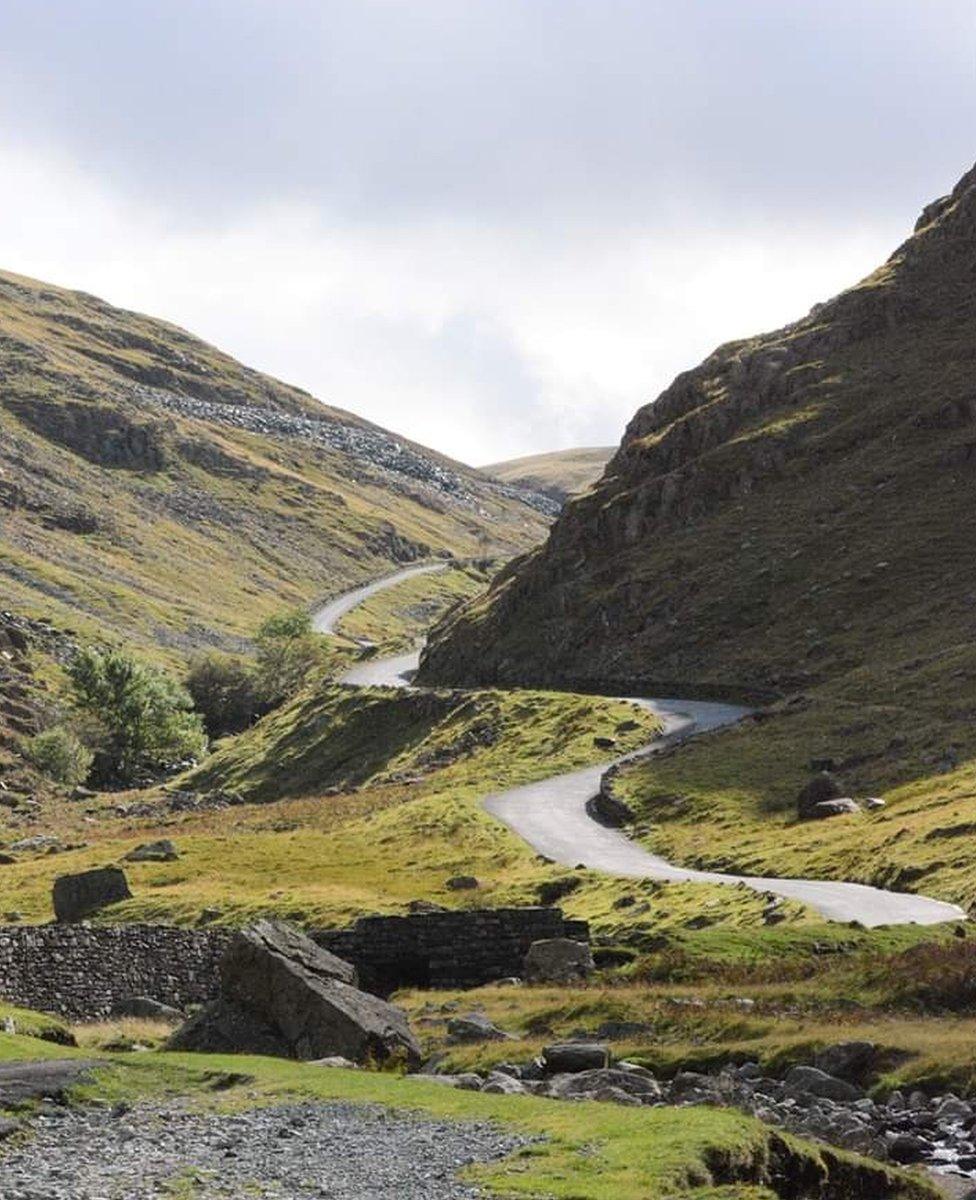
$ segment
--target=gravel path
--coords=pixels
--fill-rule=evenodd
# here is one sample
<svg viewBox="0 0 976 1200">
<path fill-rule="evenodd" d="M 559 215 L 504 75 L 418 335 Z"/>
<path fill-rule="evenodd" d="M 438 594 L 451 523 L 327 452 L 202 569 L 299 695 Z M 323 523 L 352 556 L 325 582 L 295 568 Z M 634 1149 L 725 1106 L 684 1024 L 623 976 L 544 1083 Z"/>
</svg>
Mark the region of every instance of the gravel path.
<svg viewBox="0 0 976 1200">
<path fill-rule="evenodd" d="M 598 790 L 601 776 L 613 764 L 609 762 L 484 797 L 485 808 L 542 854 L 570 867 L 579 864 L 617 876 L 738 885 L 800 901 L 830 920 L 842 922 L 857 921 L 869 927 L 885 924 L 935 924 L 966 919 L 965 911 L 953 904 L 911 893 L 897 893 L 865 885 L 839 881 L 757 877 L 702 871 L 678 866 L 632 842 L 619 831 L 602 826 L 590 816 L 588 805 Z M 643 699 L 638 701 L 661 718 L 663 735 L 651 746 L 735 723 L 750 711 L 740 706 L 679 699 Z M 366 659 L 349 671 L 342 681 L 350 685 L 409 687 L 419 664 L 419 649 L 391 659 Z M 316 616 L 316 629 L 330 629 L 338 612 L 345 613 L 363 598 L 415 574 L 419 568 L 411 568 L 335 599 Z"/>
<path fill-rule="evenodd" d="M 459 1181 L 457 1174 L 470 1164 L 496 1161 L 525 1143 L 488 1124 L 452 1123 L 395 1113 L 376 1106 L 302 1103 L 243 1111 L 229 1115 L 193 1112 L 176 1105 L 140 1105 L 130 1108 L 48 1108 L 31 1122 L 32 1137 L 0 1156 L 0 1196 L 5 1200 L 143 1200 L 174 1195 L 206 1200 L 248 1197 L 259 1200 L 472 1200 L 484 1193 Z"/>
</svg>

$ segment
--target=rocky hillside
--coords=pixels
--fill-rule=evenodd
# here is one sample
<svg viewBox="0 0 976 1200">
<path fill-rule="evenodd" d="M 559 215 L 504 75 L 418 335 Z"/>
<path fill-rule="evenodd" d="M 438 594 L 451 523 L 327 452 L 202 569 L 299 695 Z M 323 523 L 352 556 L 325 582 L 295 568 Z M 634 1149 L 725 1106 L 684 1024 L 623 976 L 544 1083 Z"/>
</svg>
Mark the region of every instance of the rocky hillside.
<svg viewBox="0 0 976 1200">
<path fill-rule="evenodd" d="M 598 479 L 615 451 L 613 447 L 578 448 L 534 455 L 492 464 L 482 468 L 484 473 L 505 483 L 549 496 L 561 504 L 570 497 L 583 491 Z"/>
<path fill-rule="evenodd" d="M 976 627 L 976 556 L 972 520 L 976 459 L 976 168 L 948 195 L 925 208 L 910 238 L 870 277 L 781 330 L 723 346 L 637 413 L 598 486 L 567 504 L 544 546 L 508 567 L 487 595 L 441 623 L 423 666 L 427 680 L 583 684 L 681 694 L 770 696 L 842 681 L 850 699 L 926 676 L 925 701 L 940 678 L 967 677 Z"/>
<path fill-rule="evenodd" d="M 510 555 L 539 541 L 554 507 L 550 499 L 506 486 L 240 364 L 174 326 L 113 307 L 93 297 L 0 272 L 0 606 L 88 633 L 117 635 L 174 655 L 212 644 L 234 647 L 269 610 L 285 602 L 306 603 L 403 562 L 430 555 Z"/>
</svg>

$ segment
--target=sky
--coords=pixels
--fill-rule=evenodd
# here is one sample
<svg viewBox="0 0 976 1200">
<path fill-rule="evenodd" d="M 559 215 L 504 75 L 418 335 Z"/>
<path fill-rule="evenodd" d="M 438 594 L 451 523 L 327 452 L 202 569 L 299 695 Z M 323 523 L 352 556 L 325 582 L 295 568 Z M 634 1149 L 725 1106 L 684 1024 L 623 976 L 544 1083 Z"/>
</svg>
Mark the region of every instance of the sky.
<svg viewBox="0 0 976 1200">
<path fill-rule="evenodd" d="M 632 413 L 722 342 L 783 324 L 867 274 L 907 236 L 922 205 L 948 191 L 976 157 L 976 5 L 964 0 L 0 0 L 0 267 L 101 295 L 112 302 L 174 321 L 248 363 L 425 444 L 474 464 L 578 445 L 616 444 Z"/>
</svg>

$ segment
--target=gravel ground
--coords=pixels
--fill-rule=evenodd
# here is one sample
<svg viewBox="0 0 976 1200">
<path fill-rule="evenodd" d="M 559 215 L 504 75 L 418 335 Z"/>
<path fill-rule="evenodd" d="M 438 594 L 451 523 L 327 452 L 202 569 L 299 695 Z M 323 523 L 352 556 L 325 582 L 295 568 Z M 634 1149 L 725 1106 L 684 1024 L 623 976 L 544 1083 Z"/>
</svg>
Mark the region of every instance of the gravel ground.
<svg viewBox="0 0 976 1200">
<path fill-rule="evenodd" d="M 5 1200 L 137 1200 L 174 1195 L 199 1200 L 242 1196 L 283 1200 L 383 1200 L 470 1200 L 484 1194 L 458 1181 L 458 1173 L 469 1164 L 496 1161 L 525 1143 L 488 1124 L 452 1123 L 393 1113 L 378 1107 L 303 1103 L 220 1115 L 191 1112 L 177 1105 L 141 1105 L 123 1109 L 47 1107 L 31 1124 L 33 1135 L 27 1143 L 9 1148 L 0 1159 L 0 1196 Z"/>
</svg>

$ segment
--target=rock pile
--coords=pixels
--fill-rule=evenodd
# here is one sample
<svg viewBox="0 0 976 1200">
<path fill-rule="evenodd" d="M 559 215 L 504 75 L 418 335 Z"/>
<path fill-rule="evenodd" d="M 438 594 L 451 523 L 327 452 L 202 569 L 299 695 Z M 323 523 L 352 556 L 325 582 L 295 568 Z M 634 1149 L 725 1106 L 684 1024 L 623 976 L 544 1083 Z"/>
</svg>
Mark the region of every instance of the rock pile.
<svg viewBox="0 0 976 1200">
<path fill-rule="evenodd" d="M 667 1082 L 641 1066 L 624 1060 L 611 1066 L 606 1043 L 583 1042 L 548 1047 L 539 1059 L 526 1063 L 502 1063 L 486 1074 L 470 1073 L 431 1076 L 443 1085 L 498 1094 L 527 1094 L 563 1100 L 598 1100 L 628 1105 L 731 1106 L 790 1132 L 896 1164 L 918 1164 L 976 1180 L 976 1104 L 950 1093 L 932 1096 L 916 1090 L 907 1095 L 896 1089 L 884 1101 L 870 1098 L 858 1083 L 875 1070 L 876 1048 L 867 1042 L 842 1043 L 820 1052 L 812 1065 L 795 1065 L 781 1079 L 765 1075 L 757 1063 L 730 1064 L 712 1074 L 684 1070 Z"/>
<path fill-rule="evenodd" d="M 269 407 L 215 402 L 156 388 L 136 386 L 136 398 L 156 408 L 265 435 L 297 440 L 347 454 L 388 474 L 403 477 L 428 488 L 450 501 L 468 508 L 478 508 L 479 502 L 470 482 L 441 462 L 400 441 L 378 428 L 335 420 L 324 413 L 319 420 Z M 479 486 L 504 498 L 518 500 L 546 516 L 556 516 L 562 506 L 551 498 L 540 493 L 499 483 L 487 479 L 479 480 Z"/>
</svg>

